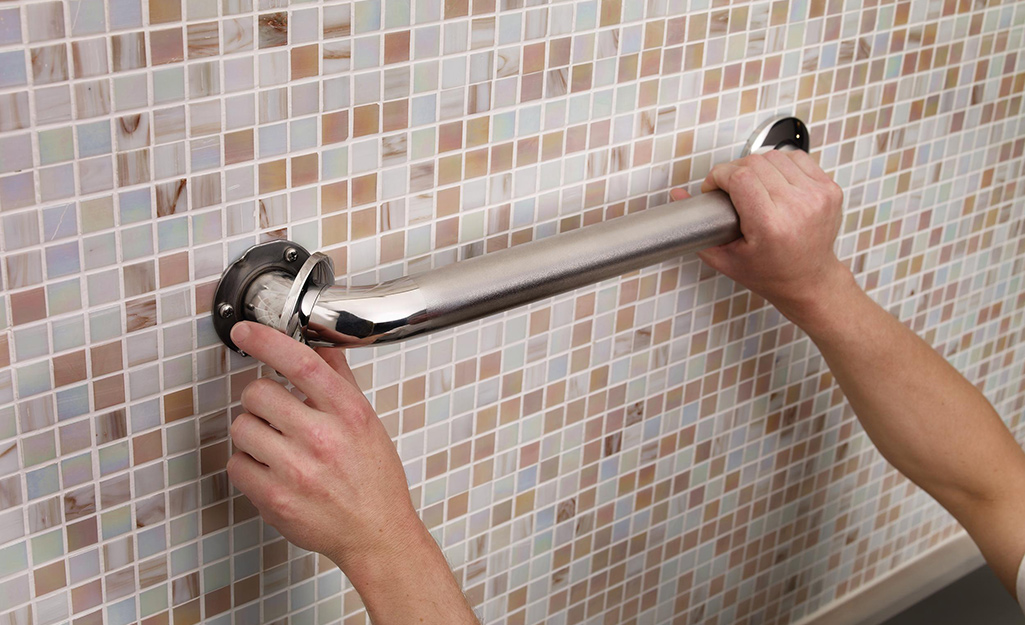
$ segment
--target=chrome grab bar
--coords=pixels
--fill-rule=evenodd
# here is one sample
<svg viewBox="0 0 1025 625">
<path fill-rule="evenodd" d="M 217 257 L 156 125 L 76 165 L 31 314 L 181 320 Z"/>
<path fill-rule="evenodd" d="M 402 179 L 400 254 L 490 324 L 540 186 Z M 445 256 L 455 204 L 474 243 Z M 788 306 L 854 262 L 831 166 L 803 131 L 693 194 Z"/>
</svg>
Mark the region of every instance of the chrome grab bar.
<svg viewBox="0 0 1025 625">
<path fill-rule="evenodd" d="M 372 287 L 335 287 L 332 260 L 321 253 L 312 254 L 290 241 L 274 241 L 254 246 L 227 269 L 218 286 L 213 309 L 215 327 L 223 342 L 237 351 L 230 339 L 231 326 L 243 319 L 261 322 L 315 346 L 362 346 L 396 341 L 461 324 L 622 274 L 690 252 L 730 242 L 740 237 L 739 219 L 728 195 L 718 190 L 453 264 Z M 797 118 L 776 118 L 760 127 L 744 151 L 785 148 L 808 149 L 807 129 Z"/>
</svg>

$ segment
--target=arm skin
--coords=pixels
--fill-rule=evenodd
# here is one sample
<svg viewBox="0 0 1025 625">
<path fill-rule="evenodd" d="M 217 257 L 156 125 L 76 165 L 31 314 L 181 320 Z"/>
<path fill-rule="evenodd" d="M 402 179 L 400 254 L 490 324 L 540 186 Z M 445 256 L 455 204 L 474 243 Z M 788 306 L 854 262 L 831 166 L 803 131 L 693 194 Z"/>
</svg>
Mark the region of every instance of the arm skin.
<svg viewBox="0 0 1025 625">
<path fill-rule="evenodd" d="M 243 321 L 232 329 L 232 339 L 239 347 L 285 376 L 308 398 L 304 402 L 275 381 L 264 378 L 249 384 L 242 393 L 243 413 L 234 419 L 230 432 L 235 449 L 226 469 L 233 484 L 255 504 L 262 517 L 293 544 L 328 556 L 352 582 L 375 625 L 478 625 L 478 621 L 463 595 L 441 551 L 413 508 L 403 468 L 389 435 L 356 384 L 341 350 L 314 350 L 266 326 Z"/>
<path fill-rule="evenodd" d="M 983 395 L 925 342 L 879 306 L 858 287 L 850 271 L 834 256 L 833 244 L 839 225 L 843 196 L 838 186 L 804 152 L 775 152 L 716 167 L 703 184 L 704 192 L 718 187 L 730 193 L 741 219 L 742 240 L 700 254 L 708 264 L 763 296 L 806 333 L 818 347 L 872 442 L 892 465 L 929 493 L 963 525 L 1003 584 L 1013 595 L 1019 565 L 1025 552 L 1025 453 Z M 674 198 L 686 197 L 681 191 L 674 191 Z"/>
</svg>

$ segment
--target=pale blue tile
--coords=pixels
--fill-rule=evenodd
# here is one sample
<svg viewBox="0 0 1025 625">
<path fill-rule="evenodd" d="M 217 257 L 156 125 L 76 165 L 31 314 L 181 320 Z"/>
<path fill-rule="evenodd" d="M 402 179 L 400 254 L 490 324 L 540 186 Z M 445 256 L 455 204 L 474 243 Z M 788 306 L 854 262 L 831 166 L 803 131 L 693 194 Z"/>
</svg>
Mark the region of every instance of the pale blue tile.
<svg viewBox="0 0 1025 625">
<path fill-rule="evenodd" d="M 0 549 L 0 577 L 5 577 L 24 570 L 28 569 L 27 542 L 21 542 Z"/>
<path fill-rule="evenodd" d="M 119 271 L 115 269 L 87 275 L 88 294 L 90 306 L 96 306 L 107 303 L 113 302 L 118 300 L 120 296 L 120 286 Z"/>
<path fill-rule="evenodd" d="M 38 173 L 41 187 L 40 194 L 43 202 L 70 198 L 75 195 L 74 163 L 69 162 L 63 165 L 39 169 Z"/>
<path fill-rule="evenodd" d="M 130 597 L 106 608 L 106 621 L 107 625 L 128 625 L 137 621 L 136 612 L 136 606 L 135 597 Z"/>
<path fill-rule="evenodd" d="M 65 555 L 64 536 L 64 531 L 61 527 L 47 533 L 32 538 L 31 545 L 33 564 L 36 565 L 54 560 Z"/>
<path fill-rule="evenodd" d="M 127 441 L 123 441 L 100 449 L 98 453 L 100 472 L 101 476 L 109 475 L 129 468 L 130 462 L 129 445 Z"/>
<path fill-rule="evenodd" d="M 0 409 L 0 440 L 4 440 L 13 437 L 17 435 L 17 421 L 13 405 Z"/>
<path fill-rule="evenodd" d="M 58 419 L 62 421 L 76 417 L 88 413 L 90 408 L 89 403 L 88 384 L 83 384 L 79 386 L 60 390 L 56 394 L 57 409 Z"/>
<path fill-rule="evenodd" d="M 56 493 L 59 489 L 58 464 L 54 464 L 25 473 L 28 500 L 32 500 Z"/>
<path fill-rule="evenodd" d="M 10 173 L 33 168 L 33 163 L 31 134 L 26 134 L 11 136 L 0 136 L 0 174 Z M 0 55 L 0 81 L 3 74 L 2 55 Z"/>
<path fill-rule="evenodd" d="M 72 34 L 76 36 L 104 33 L 106 28 L 105 8 L 102 0 L 69 0 L 69 13 L 71 17 Z"/>
<path fill-rule="evenodd" d="M 204 563 L 210 563 L 230 555 L 230 549 L 229 532 L 225 530 L 213 535 L 203 538 L 203 559 Z"/>
<path fill-rule="evenodd" d="M 153 236 L 152 225 L 147 223 L 135 227 L 123 229 L 121 233 L 122 251 L 123 260 L 128 261 L 153 254 Z"/>
<path fill-rule="evenodd" d="M 137 536 L 138 544 L 138 558 L 144 559 L 167 550 L 166 530 L 164 526 L 159 526 L 148 529 L 139 532 Z"/>
<path fill-rule="evenodd" d="M 282 123 L 273 125 L 259 127 L 259 135 L 260 157 L 263 158 L 283 154 L 287 151 L 287 124 Z"/>
<path fill-rule="evenodd" d="M 198 547 L 198 543 L 192 543 L 180 548 L 173 550 L 170 555 L 172 574 L 179 575 L 191 571 L 197 570 L 199 566 Z M 172 528 L 172 543 L 176 544 L 173 539 L 177 537 L 183 540 L 190 540 L 195 538 L 194 532 L 199 528 L 193 524 L 187 524 Z M 175 535 L 174 530 L 179 528 L 183 533 L 179 536 Z M 194 519 L 197 516 L 194 514 L 188 515 Z"/>
<path fill-rule="evenodd" d="M 52 327 L 52 338 L 54 350 L 58 352 L 68 350 L 85 344 L 85 335 L 84 318 L 80 315 L 74 317 L 62 319 L 53 322 Z"/>
<path fill-rule="evenodd" d="M 142 12 L 139 0 L 108 0 L 110 19 L 110 26 L 111 30 L 117 30 L 142 26 Z"/>
<path fill-rule="evenodd" d="M 19 361 L 23 360 L 27 360 L 48 354 L 50 352 L 47 327 L 44 325 L 20 329 L 14 331 L 15 352 Z"/>
<path fill-rule="evenodd" d="M 62 282 L 47 285 L 47 302 L 49 315 L 57 315 L 82 309 L 82 288 L 80 278 L 76 277 Z"/>
<path fill-rule="evenodd" d="M 74 204 L 65 204 L 43 210 L 43 241 L 53 241 L 73 236 L 78 235 L 77 213 Z"/>
<path fill-rule="evenodd" d="M 18 394 L 20 398 L 25 398 L 51 389 L 50 370 L 50 363 L 45 361 L 16 368 Z"/>
<path fill-rule="evenodd" d="M 140 616 L 144 618 L 165 610 L 168 608 L 168 589 L 167 584 L 162 584 L 142 592 L 139 596 Z M 205 619 L 205 623 L 211 623 L 210 619 Z"/>
<path fill-rule="evenodd" d="M 110 124 L 110 120 L 102 120 L 96 122 L 80 125 L 77 128 L 79 156 L 85 158 L 105 154 L 109 154 L 112 150 L 112 144 Z"/>
<path fill-rule="evenodd" d="M 74 144 L 71 127 L 64 127 L 48 130 L 44 130 L 37 133 L 41 165 L 48 165 L 61 162 L 68 161 L 74 158 Z"/>
<path fill-rule="evenodd" d="M 69 581 L 74 584 L 96 576 L 100 574 L 99 549 L 92 549 L 87 551 L 70 556 L 68 562 Z"/>
<path fill-rule="evenodd" d="M 8 87 L 25 85 L 27 83 L 25 59 L 25 53 L 22 49 L 5 52 L 0 52 L 0 87 Z"/>
<path fill-rule="evenodd" d="M 61 244 L 47 247 L 46 252 L 47 274 L 50 279 L 64 276 L 81 272 L 81 268 L 79 260 L 79 244 L 77 240 Z M 117 250 L 111 250 L 112 253 Z"/>
<path fill-rule="evenodd" d="M 161 220 L 158 224 L 158 251 L 163 252 L 174 249 L 185 247 L 188 245 L 188 222 L 187 217 L 183 216 L 178 218 Z"/>
<path fill-rule="evenodd" d="M 121 224 L 127 224 L 149 219 L 153 218 L 152 199 L 149 187 L 141 189 L 138 189 L 121 193 L 118 197 L 121 217 Z"/>
<path fill-rule="evenodd" d="M 132 524 L 131 505 L 126 505 L 120 508 L 101 514 L 100 523 L 101 533 L 104 540 L 112 538 L 129 532 L 132 528 Z"/>
<path fill-rule="evenodd" d="M 191 164 L 193 171 L 201 171 L 214 168 L 220 166 L 221 149 L 219 137 L 215 136 L 190 141 Z"/>
<path fill-rule="evenodd" d="M 117 257 L 116 238 L 113 232 L 105 233 L 88 237 L 83 240 L 83 256 L 85 260 L 85 269 L 90 270 L 112 265 L 117 262 Z"/>
<path fill-rule="evenodd" d="M 0 45 L 16 44 L 22 42 L 22 38 L 19 8 L 13 8 L 0 10 Z"/>
<path fill-rule="evenodd" d="M 154 103 L 159 104 L 170 102 L 180 101 L 184 99 L 184 69 L 179 66 L 154 71 L 152 75 L 154 98 Z"/>
<path fill-rule="evenodd" d="M 92 462 L 92 452 L 87 452 L 61 461 L 61 471 L 65 488 L 85 483 L 93 479 Z"/>
</svg>

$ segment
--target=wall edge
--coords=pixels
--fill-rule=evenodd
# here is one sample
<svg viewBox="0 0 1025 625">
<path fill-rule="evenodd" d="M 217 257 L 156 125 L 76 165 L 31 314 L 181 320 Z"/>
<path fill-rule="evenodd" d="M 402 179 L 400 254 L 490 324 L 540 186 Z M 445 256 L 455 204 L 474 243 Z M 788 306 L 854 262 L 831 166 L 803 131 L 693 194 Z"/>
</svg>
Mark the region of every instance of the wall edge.
<svg viewBox="0 0 1025 625">
<path fill-rule="evenodd" d="M 926 552 L 923 556 L 895 569 L 862 588 L 793 623 L 792 625 L 878 625 L 984 564 L 982 554 L 966 532 L 962 532 Z"/>
</svg>

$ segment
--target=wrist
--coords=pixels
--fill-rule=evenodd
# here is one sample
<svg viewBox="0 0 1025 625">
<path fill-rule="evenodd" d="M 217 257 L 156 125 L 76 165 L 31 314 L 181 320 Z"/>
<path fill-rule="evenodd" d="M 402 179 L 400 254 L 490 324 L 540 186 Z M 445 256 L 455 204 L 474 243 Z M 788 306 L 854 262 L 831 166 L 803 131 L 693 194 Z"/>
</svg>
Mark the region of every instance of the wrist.
<svg viewBox="0 0 1025 625">
<path fill-rule="evenodd" d="M 414 563 L 435 556 L 444 559 L 437 544 L 415 512 L 411 510 L 409 515 L 405 515 L 385 528 L 379 528 L 379 534 L 375 536 L 362 548 L 326 554 L 346 575 L 360 594 L 364 595 L 364 589 L 380 588 L 415 568 Z"/>
<path fill-rule="evenodd" d="M 782 314 L 808 334 L 814 334 L 818 328 L 831 326 L 839 311 L 850 302 L 852 297 L 857 297 L 865 295 L 850 270 L 837 260 L 835 263 L 825 267 L 810 280 L 807 287 L 798 290 L 782 300 L 773 303 Z"/>
</svg>

